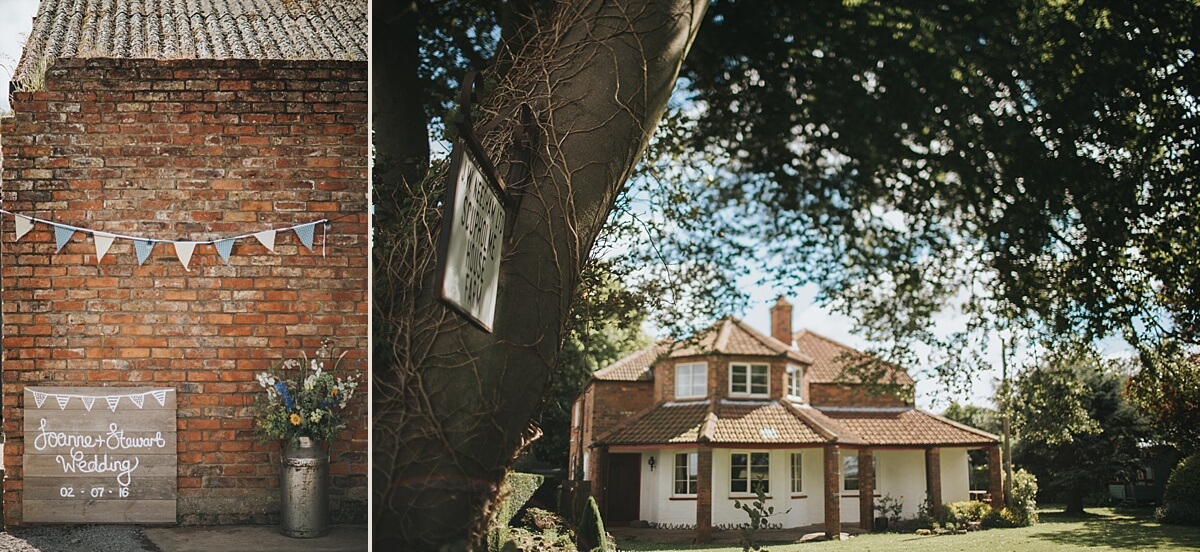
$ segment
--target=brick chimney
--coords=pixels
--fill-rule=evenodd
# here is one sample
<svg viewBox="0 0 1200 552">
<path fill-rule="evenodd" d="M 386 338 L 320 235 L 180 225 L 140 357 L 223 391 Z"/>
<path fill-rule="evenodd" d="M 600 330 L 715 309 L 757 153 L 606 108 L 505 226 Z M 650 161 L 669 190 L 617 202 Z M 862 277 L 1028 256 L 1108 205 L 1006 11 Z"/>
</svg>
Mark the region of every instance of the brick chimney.
<svg viewBox="0 0 1200 552">
<path fill-rule="evenodd" d="M 793 340 L 792 329 L 792 319 L 793 307 L 781 294 L 770 311 L 771 315 L 771 336 L 790 346 Z"/>
</svg>

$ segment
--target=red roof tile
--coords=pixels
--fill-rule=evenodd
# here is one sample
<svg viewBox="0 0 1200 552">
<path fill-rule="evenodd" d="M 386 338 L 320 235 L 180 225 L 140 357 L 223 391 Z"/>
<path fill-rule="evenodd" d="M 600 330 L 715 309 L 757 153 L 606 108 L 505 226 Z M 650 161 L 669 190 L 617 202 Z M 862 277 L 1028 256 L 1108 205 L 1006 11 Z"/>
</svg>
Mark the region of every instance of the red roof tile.
<svg viewBox="0 0 1200 552">
<path fill-rule="evenodd" d="M 627 420 L 596 439 L 597 443 L 608 445 L 628 445 L 698 443 L 701 430 L 709 412 L 709 402 L 669 403 L 662 403 Z"/>
<path fill-rule="evenodd" d="M 649 381 L 653 380 L 651 366 L 667 349 L 667 343 L 659 342 L 648 346 L 620 359 L 611 365 L 593 373 L 593 377 L 598 380 L 615 381 Z"/>
<path fill-rule="evenodd" d="M 767 444 L 821 444 L 827 441 L 819 432 L 797 416 L 792 409 L 779 402 L 755 403 L 736 401 L 720 401 L 717 406 L 710 442 L 717 444 L 728 443 Z"/>
<path fill-rule="evenodd" d="M 997 436 L 952 421 L 942 417 L 914 409 L 845 410 L 825 409 L 820 412 L 849 432 L 869 444 L 877 446 L 929 445 L 950 446 L 965 446 L 998 443 Z"/>
<path fill-rule="evenodd" d="M 846 361 L 852 362 L 856 359 L 869 359 L 866 354 L 836 341 L 807 330 L 802 330 L 794 335 L 799 350 L 812 358 L 812 364 L 807 369 L 810 383 L 821 383 L 858 382 L 857 378 L 847 378 L 843 381 L 841 374 Z M 880 383 L 893 383 L 911 386 L 914 382 L 906 371 L 890 363 L 884 363 L 887 372 Z"/>
<path fill-rule="evenodd" d="M 669 354 L 670 358 L 676 358 L 712 354 L 747 356 L 763 356 L 776 357 L 785 356 L 797 362 L 808 364 L 811 360 L 809 356 L 774 338 L 759 332 L 740 320 L 732 317 L 727 317 L 712 327 L 700 333 L 694 341 L 677 343 L 677 347 Z"/>
</svg>

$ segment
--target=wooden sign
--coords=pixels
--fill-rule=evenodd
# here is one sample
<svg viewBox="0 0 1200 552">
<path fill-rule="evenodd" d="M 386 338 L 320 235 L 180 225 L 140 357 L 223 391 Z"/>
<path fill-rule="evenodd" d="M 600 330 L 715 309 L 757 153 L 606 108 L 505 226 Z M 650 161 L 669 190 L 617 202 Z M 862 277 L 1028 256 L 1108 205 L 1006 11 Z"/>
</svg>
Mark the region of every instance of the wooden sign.
<svg viewBox="0 0 1200 552">
<path fill-rule="evenodd" d="M 449 304 L 486 331 L 491 331 L 495 312 L 501 250 L 505 225 L 505 210 L 500 192 L 502 188 L 492 175 L 490 165 L 478 163 L 473 153 L 474 149 L 460 143 L 454 148 L 448 190 L 447 210 L 444 216 L 440 261 L 442 280 L 442 297 Z M 469 135 L 465 137 L 471 144 Z"/>
<path fill-rule="evenodd" d="M 23 517 L 24 522 L 67 523 L 176 523 L 177 488 L 176 399 L 174 388 L 98 387 L 26 387 L 24 392 Z"/>
</svg>

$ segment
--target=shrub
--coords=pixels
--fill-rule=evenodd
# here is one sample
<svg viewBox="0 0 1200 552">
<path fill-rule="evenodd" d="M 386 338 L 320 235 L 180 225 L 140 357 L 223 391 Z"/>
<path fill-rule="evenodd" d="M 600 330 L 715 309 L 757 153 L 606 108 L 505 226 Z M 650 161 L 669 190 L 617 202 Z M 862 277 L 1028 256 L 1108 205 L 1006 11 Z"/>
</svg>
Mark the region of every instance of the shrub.
<svg viewBox="0 0 1200 552">
<path fill-rule="evenodd" d="M 948 503 L 943 506 L 942 517 L 942 523 L 952 523 L 960 526 L 964 526 L 970 522 L 981 521 L 992 509 L 988 504 L 977 501 L 964 501 Z"/>
<path fill-rule="evenodd" d="M 1018 526 L 1025 526 L 1036 524 L 1038 520 L 1036 509 L 1036 498 L 1038 487 L 1035 475 L 1020 468 L 1014 474 L 1012 485 L 1012 495 L 1009 505 Z"/>
<path fill-rule="evenodd" d="M 1161 522 L 1182 525 L 1200 525 L 1200 454 L 1195 454 L 1185 459 L 1178 464 L 1169 476 L 1163 497 L 1163 506 L 1156 511 L 1156 516 Z"/>
<path fill-rule="evenodd" d="M 992 509 L 981 519 L 981 525 L 985 528 L 1012 528 L 1022 526 L 1018 517 L 1012 509 L 1008 508 Z"/>
<path fill-rule="evenodd" d="M 577 534 L 579 549 L 583 551 L 607 550 L 608 546 L 604 524 L 597 505 L 593 497 L 589 496 L 587 502 Z"/>
</svg>

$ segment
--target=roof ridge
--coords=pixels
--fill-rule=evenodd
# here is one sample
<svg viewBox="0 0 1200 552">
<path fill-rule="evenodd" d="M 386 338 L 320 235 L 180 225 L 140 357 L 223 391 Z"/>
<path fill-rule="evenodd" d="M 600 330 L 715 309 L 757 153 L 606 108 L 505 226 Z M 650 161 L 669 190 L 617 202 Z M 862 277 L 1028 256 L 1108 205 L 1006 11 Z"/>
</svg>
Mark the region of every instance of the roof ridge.
<svg viewBox="0 0 1200 552">
<path fill-rule="evenodd" d="M 982 430 L 956 421 L 945 417 L 941 415 L 930 412 L 914 407 L 913 410 L 928 415 L 953 426 L 991 439 L 998 440 L 1001 438 L 997 435 L 992 434 Z"/>
<path fill-rule="evenodd" d="M 593 437 L 592 443 L 584 443 L 584 446 L 591 448 L 596 443 L 602 442 L 619 431 L 636 423 L 647 416 L 658 408 L 664 406 L 667 401 L 659 401 L 636 413 L 616 424 L 600 435 Z"/>
<path fill-rule="evenodd" d="M 806 424 L 824 438 L 834 443 L 839 442 L 839 436 L 835 431 L 802 412 L 800 408 L 785 399 L 780 399 L 778 402 L 782 404 L 786 410 L 802 422 Z"/>
</svg>

